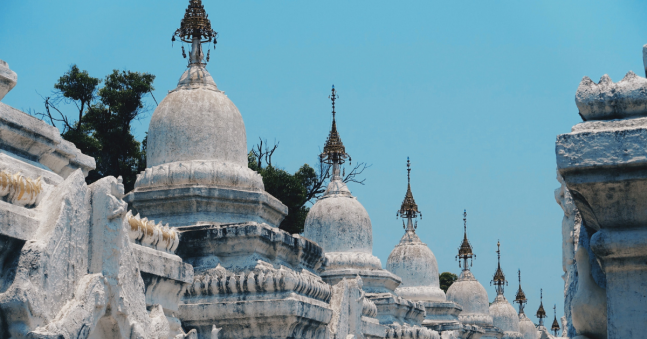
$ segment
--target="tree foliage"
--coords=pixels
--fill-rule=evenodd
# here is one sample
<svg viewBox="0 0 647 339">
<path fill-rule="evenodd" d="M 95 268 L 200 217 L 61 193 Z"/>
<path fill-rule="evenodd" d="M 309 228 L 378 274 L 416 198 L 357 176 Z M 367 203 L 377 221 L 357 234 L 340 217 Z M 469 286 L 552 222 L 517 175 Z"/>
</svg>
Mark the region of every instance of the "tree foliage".
<svg viewBox="0 0 647 339">
<path fill-rule="evenodd" d="M 72 65 L 69 70 L 55 84 L 52 96 L 44 98 L 45 112 L 35 114 L 62 129 L 62 138 L 72 142 L 84 153 L 95 158 L 97 168 L 90 172 L 85 181 L 91 183 L 105 176 L 122 176 L 126 192 L 134 187 L 137 173 L 145 169 L 146 161 L 146 139 L 140 144 L 131 133 L 131 123 L 142 116 L 147 110 L 142 99 L 154 90 L 153 83 L 155 76 L 147 73 L 115 70 L 103 79 L 103 87 L 99 88 L 100 79 L 91 77 L 86 70 L 81 71 L 76 65 Z M 78 120 L 73 122 L 61 109 L 63 104 L 74 104 L 78 111 Z"/>
<path fill-rule="evenodd" d="M 272 164 L 272 156 L 280 144 L 276 143 L 270 147 L 266 141 L 259 139 L 259 143 L 248 153 L 248 167 L 257 172 L 262 176 L 266 192 L 278 199 L 288 207 L 288 214 L 278 228 L 291 233 L 303 233 L 305 221 L 309 208 L 305 205 L 312 203 L 324 193 L 330 178 L 330 165 L 324 163 L 319 160 L 317 164 L 316 169 L 307 164 L 302 165 L 293 175 L 277 167 Z M 364 170 L 371 166 L 364 163 L 357 163 L 348 174 L 343 175 L 343 182 L 353 182 L 363 184 L 366 179 L 358 179 Z"/>
<path fill-rule="evenodd" d="M 440 288 L 446 293 L 451 285 L 458 279 L 457 275 L 449 272 L 443 272 L 440 276 L 439 278 L 440 282 Z"/>
</svg>

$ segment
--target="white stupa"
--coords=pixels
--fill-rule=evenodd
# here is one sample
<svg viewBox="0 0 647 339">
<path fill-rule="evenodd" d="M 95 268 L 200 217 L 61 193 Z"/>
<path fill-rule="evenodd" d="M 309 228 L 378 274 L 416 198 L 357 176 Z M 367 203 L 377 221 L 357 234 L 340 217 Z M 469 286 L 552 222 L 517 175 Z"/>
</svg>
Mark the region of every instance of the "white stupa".
<svg viewBox="0 0 647 339">
<path fill-rule="evenodd" d="M 350 191 L 340 176 L 340 166 L 350 157 L 347 153 L 337 130 L 335 106 L 336 91 L 333 85 L 331 97 L 333 118 L 332 126 L 321 156 L 322 160 L 332 166 L 332 178 L 324 194 L 311 208 L 306 218 L 304 229 L 304 237 L 317 242 L 325 252 L 326 260 L 322 268 L 321 277 L 332 286 L 344 278 L 353 279 L 359 275 L 363 281 L 366 292 L 380 293 L 391 292 L 400 284 L 400 278 L 382 268 L 381 261 L 376 256 L 372 255 L 372 227 L 370 218 L 366 210 L 356 198 L 352 196 Z"/>
<path fill-rule="evenodd" d="M 398 296 L 411 300 L 420 302 L 425 306 L 426 314 L 423 324 L 428 328 L 443 332 L 461 330 L 463 329 L 458 320 L 458 315 L 462 309 L 458 304 L 446 300 L 445 292 L 440 288 L 438 264 L 434 254 L 426 244 L 422 242 L 416 233 L 417 225 L 417 217 L 422 215 L 414 199 L 411 188 L 410 179 L 411 168 L 409 158 L 407 158 L 408 185 L 406 194 L 397 215 L 406 220 L 406 227 L 403 220 L 404 235 L 389 255 L 387 262 L 387 269 L 401 278 L 403 282 L 395 291 Z"/>
<path fill-rule="evenodd" d="M 519 318 L 517 313 L 512 306 L 507 300 L 504 295 L 504 287 L 507 283 L 507 281 L 500 265 L 500 243 L 497 241 L 497 248 L 498 266 L 493 278 L 492 282 L 496 289 L 497 295 L 495 299 L 489 308 L 489 312 L 493 319 L 493 325 L 503 331 L 503 339 L 522 339 L 523 337 L 519 331 Z"/>
<path fill-rule="evenodd" d="M 335 118 L 335 107 L 336 91 L 333 86 L 331 95 L 333 116 L 332 127 L 320 158 L 332 166 L 332 178 L 324 194 L 313 206 L 307 215 L 304 227 L 304 237 L 316 242 L 324 249 L 325 261 L 318 272 L 324 281 L 331 285 L 335 285 L 344 279 L 354 279 L 359 275 L 364 283 L 362 289 L 366 292 L 366 296 L 375 306 L 377 310 L 376 317 L 382 325 L 394 326 L 392 330 L 398 329 L 399 333 L 405 328 L 413 327 L 423 331 L 428 331 L 420 327 L 425 318 L 425 306 L 420 302 L 409 300 L 398 296 L 395 291 L 402 281 L 398 276 L 382 268 L 381 261 L 372 254 L 372 228 L 370 219 L 365 209 L 350 192 L 340 175 L 340 165 L 350 159 L 338 133 Z"/>
<path fill-rule="evenodd" d="M 492 337 L 493 338 L 500 337 L 501 331 L 493 326 L 493 320 L 489 313 L 489 299 L 486 290 L 476 279 L 469 269 L 468 262 L 475 256 L 472 251 L 472 247 L 468 240 L 466 230 L 466 218 L 467 214 L 464 210 L 464 238 L 459 249 L 459 253 L 457 257 L 462 263 L 462 271 L 459 277 L 449 288 L 447 292 L 447 300 L 457 303 L 463 308 L 459 316 L 460 323 L 474 325 L 482 328 L 486 331 L 482 338 Z"/>
<path fill-rule="evenodd" d="M 217 86 L 207 70 L 202 44 L 215 38 L 213 30 L 205 30 L 205 35 L 195 36 L 188 26 L 195 17 L 189 15 L 177 32 L 183 41 L 192 45 L 187 69 L 182 75 L 176 87 L 160 103 L 153 113 L 148 131 L 147 158 L 147 169 L 139 174 L 133 191 L 125 197 L 134 210 L 153 220 L 163 220 L 173 226 L 188 226 L 207 223 L 225 224 L 230 223 L 255 222 L 278 226 L 287 213 L 287 207 L 274 197 L 265 192 L 261 176 L 247 167 L 247 151 L 245 126 L 240 112 L 231 100 Z"/>
<path fill-rule="evenodd" d="M 390 253 L 387 262 L 387 270 L 402 278 L 402 283 L 395 291 L 399 296 L 416 301 L 446 301 L 444 290 L 440 290 L 438 265 L 435 256 L 426 244 L 422 242 L 416 233 L 417 223 L 414 219 L 421 215 L 416 204 L 411 190 L 410 179 L 410 162 L 407 158 L 408 184 L 407 191 L 398 214 L 402 218 L 407 220 L 407 225 L 402 224 L 406 231 L 399 244 Z"/>
</svg>

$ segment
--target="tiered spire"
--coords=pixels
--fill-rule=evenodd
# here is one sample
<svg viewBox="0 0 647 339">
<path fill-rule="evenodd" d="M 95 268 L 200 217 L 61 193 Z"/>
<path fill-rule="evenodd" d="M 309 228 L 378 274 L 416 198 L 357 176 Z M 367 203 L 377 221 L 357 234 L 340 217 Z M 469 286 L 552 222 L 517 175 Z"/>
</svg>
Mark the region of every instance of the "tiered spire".
<svg viewBox="0 0 647 339">
<path fill-rule="evenodd" d="M 507 285 L 508 283 L 503 272 L 502 271 L 500 265 L 500 243 L 501 242 L 497 241 L 497 248 L 498 266 L 491 283 L 492 284 L 496 287 L 497 295 L 503 295 L 504 291 L 504 285 Z"/>
<path fill-rule="evenodd" d="M 465 209 L 464 212 L 464 219 L 463 217 L 464 225 L 464 238 L 459 248 L 459 252 L 456 258 L 462 260 L 463 264 L 462 266 L 464 270 L 468 270 L 467 260 L 470 259 L 470 266 L 472 258 L 476 258 L 476 255 L 472 251 L 472 247 L 469 242 L 467 237 L 466 228 L 466 220 L 467 214 Z M 461 267 L 461 263 L 459 260 L 459 267 Z"/>
<path fill-rule="evenodd" d="M 218 33 L 213 30 L 201 0 L 189 0 L 189 5 L 181 22 L 180 28 L 175 31 L 172 37 L 172 41 L 176 41 L 176 37 L 184 42 L 192 44 L 189 65 L 197 64 L 198 65 L 204 65 L 203 60 L 203 54 L 201 44 L 213 41 L 215 47 L 217 42 L 216 38 Z M 182 54 L 186 59 L 186 54 L 182 45 Z M 209 60 L 209 52 L 206 58 L 207 63 Z"/>
<path fill-rule="evenodd" d="M 412 220 L 418 217 L 419 214 L 422 219 L 422 213 L 420 212 L 412 194 L 410 183 L 410 174 L 411 170 L 409 157 L 407 157 L 407 166 L 408 186 L 406 194 L 401 206 L 400 210 L 396 213 L 396 217 L 400 217 L 408 220 L 406 228 L 403 221 L 403 227 L 408 231 L 415 232 L 415 228 L 417 228 L 417 222 L 414 224 Z"/>
<path fill-rule="evenodd" d="M 557 336 L 557 333 L 560 329 L 560 327 L 557 321 L 556 316 L 556 305 L 554 305 L 554 320 L 552 324 L 551 329 L 554 333 L 555 336 Z"/>
<path fill-rule="evenodd" d="M 333 179 L 338 178 L 339 176 L 339 166 L 344 163 L 346 158 L 351 160 L 349 155 L 345 152 L 345 148 L 337 130 L 336 123 L 335 101 L 339 98 L 333 84 L 330 97 L 332 104 L 332 112 L 333 118 L 331 130 L 325 144 L 323 151 L 320 155 L 321 160 L 326 163 L 333 165 Z"/>
<path fill-rule="evenodd" d="M 544 326 L 543 321 L 544 318 L 546 318 L 546 313 L 543 306 L 543 289 L 540 289 L 540 305 L 537 311 L 536 316 L 539 320 L 539 326 Z"/>
<path fill-rule="evenodd" d="M 516 298 L 515 298 L 514 302 L 519 304 L 519 315 L 524 314 L 523 310 L 527 301 L 527 299 L 521 287 L 520 269 L 519 271 L 518 269 L 519 288 L 516 294 Z"/>
</svg>

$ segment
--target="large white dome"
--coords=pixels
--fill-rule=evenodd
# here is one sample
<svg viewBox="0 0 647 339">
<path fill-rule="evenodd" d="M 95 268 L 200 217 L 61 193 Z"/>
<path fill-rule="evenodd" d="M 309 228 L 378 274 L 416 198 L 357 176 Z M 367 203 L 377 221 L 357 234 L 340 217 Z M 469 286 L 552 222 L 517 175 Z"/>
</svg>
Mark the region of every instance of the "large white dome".
<svg viewBox="0 0 647 339">
<path fill-rule="evenodd" d="M 505 298 L 502 294 L 499 294 L 489 308 L 489 313 L 493 320 L 493 325 L 504 331 L 504 337 L 509 338 L 522 338 L 519 327 L 519 318 L 517 313 L 513 307 Z"/>
<path fill-rule="evenodd" d="M 162 101 L 156 109 L 152 117 L 148 132 L 147 164 L 148 168 L 163 164 L 182 161 L 201 160 L 215 160 L 247 167 L 247 154 L 245 126 L 240 112 L 230 99 L 218 88 L 210 75 L 203 66 L 193 64 L 185 71 L 180 80 L 177 88 L 169 93 Z"/>
<path fill-rule="evenodd" d="M 434 255 L 427 245 L 422 242 L 413 230 L 407 230 L 400 242 L 393 250 L 390 254 L 387 261 L 387 270 L 402 278 L 402 284 L 396 289 L 396 293 L 400 296 L 404 298 L 416 301 L 445 301 L 445 293 L 439 288 L 439 275 L 437 261 Z"/>
<path fill-rule="evenodd" d="M 491 326 L 493 322 L 492 318 L 489 314 L 489 301 L 487 293 L 485 289 L 475 278 L 469 270 L 463 270 L 459 278 L 450 287 L 447 292 L 447 300 L 459 304 L 463 309 L 459 315 L 459 320 L 463 323 L 480 326 Z"/>
<path fill-rule="evenodd" d="M 372 228 L 369 216 L 365 209 L 350 192 L 345 184 L 340 180 L 333 180 L 328 186 L 326 192 L 311 208 L 305 221 L 304 232 L 305 237 L 316 242 L 323 248 L 324 252 L 355 252 L 372 253 Z"/>
</svg>

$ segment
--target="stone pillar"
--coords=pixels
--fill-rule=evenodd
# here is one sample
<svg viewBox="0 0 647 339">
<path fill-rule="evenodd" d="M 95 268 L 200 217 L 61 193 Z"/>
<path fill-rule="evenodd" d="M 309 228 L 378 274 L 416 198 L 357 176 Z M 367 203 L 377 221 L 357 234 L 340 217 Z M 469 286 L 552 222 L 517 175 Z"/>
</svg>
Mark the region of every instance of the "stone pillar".
<svg viewBox="0 0 647 339">
<path fill-rule="evenodd" d="M 598 85 L 585 76 L 577 91 L 576 100 L 581 115 L 586 122 L 574 126 L 571 133 L 557 136 L 556 151 L 558 168 L 586 225 L 597 231 L 591 238 L 591 248 L 601 263 L 607 279 L 607 290 L 608 338 L 642 338 L 647 331 L 645 316 L 647 312 L 647 207 L 647 107 L 647 80 L 630 72 L 623 80 L 615 84 L 605 74 Z"/>
</svg>

